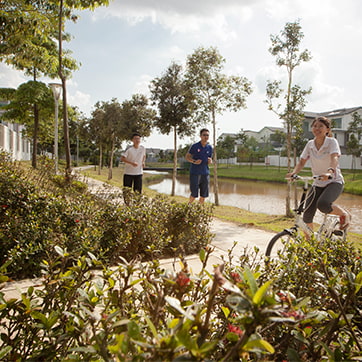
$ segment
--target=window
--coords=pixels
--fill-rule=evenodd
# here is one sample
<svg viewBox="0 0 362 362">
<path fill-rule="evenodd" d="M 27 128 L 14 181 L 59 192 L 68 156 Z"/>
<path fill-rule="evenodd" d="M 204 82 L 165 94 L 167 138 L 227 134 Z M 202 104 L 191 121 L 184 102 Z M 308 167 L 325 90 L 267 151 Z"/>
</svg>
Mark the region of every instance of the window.
<svg viewBox="0 0 362 362">
<path fill-rule="evenodd" d="M 341 129 L 342 127 L 342 118 L 335 118 L 331 120 L 332 122 L 332 128 L 334 128 Z"/>
</svg>

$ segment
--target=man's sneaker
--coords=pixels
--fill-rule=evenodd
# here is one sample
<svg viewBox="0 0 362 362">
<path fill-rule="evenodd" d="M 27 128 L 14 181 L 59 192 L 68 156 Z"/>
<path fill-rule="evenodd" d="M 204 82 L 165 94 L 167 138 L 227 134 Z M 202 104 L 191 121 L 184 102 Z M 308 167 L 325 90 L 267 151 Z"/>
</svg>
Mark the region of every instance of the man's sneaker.
<svg viewBox="0 0 362 362">
<path fill-rule="evenodd" d="M 340 216 L 340 230 L 344 230 L 348 228 L 350 224 L 351 220 L 351 216 L 348 212 L 345 214 Z"/>
</svg>

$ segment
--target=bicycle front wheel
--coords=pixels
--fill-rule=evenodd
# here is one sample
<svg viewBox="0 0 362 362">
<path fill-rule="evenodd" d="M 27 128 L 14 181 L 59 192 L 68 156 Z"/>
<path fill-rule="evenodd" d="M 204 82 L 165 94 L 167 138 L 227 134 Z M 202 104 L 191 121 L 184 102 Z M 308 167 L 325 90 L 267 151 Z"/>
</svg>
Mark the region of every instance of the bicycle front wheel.
<svg viewBox="0 0 362 362">
<path fill-rule="evenodd" d="M 269 242 L 266 249 L 265 255 L 268 257 L 277 257 L 279 253 L 283 253 L 289 243 L 294 240 L 294 236 L 292 232 L 287 230 L 283 230 L 283 231 L 275 235 Z"/>
</svg>

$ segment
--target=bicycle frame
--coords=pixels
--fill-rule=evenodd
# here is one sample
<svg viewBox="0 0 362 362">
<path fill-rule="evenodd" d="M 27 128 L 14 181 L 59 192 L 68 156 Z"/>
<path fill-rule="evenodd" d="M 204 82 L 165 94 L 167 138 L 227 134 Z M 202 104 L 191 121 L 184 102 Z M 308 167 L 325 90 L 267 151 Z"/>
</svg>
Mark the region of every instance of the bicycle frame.
<svg viewBox="0 0 362 362">
<path fill-rule="evenodd" d="M 295 226 L 289 230 L 297 231 L 297 229 L 301 229 L 309 238 L 314 234 L 317 239 L 319 239 L 323 236 L 326 237 L 330 237 L 335 230 L 334 225 L 335 227 L 335 222 L 331 219 L 334 217 L 327 214 L 323 214 L 323 220 L 317 232 L 314 233 L 312 229 L 303 221 L 302 215 L 304 211 L 305 207 L 307 192 L 309 188 L 309 182 L 320 177 L 321 176 L 301 176 L 295 175 L 292 180 L 299 180 L 304 181 L 303 191 L 298 207 L 295 211 Z"/>
</svg>

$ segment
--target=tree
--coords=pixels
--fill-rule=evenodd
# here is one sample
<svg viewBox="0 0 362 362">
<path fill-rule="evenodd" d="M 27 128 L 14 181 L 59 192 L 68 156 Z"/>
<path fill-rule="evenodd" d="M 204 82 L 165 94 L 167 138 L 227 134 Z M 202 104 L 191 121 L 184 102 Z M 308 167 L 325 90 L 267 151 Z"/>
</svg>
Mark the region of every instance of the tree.
<svg viewBox="0 0 362 362">
<path fill-rule="evenodd" d="M 110 150 L 109 171 L 108 176 L 108 180 L 111 180 L 113 175 L 112 174 L 113 166 L 114 154 L 116 147 L 121 147 L 123 124 L 122 113 L 122 109 L 120 104 L 117 99 L 113 98 L 110 102 L 103 102 L 104 117 L 103 119 L 104 123 L 103 124 L 105 135 L 108 140 Z"/>
<path fill-rule="evenodd" d="M 212 47 L 207 49 L 200 47 L 193 52 L 187 59 L 187 67 L 186 78 L 195 98 L 196 110 L 196 119 L 200 121 L 209 122 L 211 117 L 213 132 L 213 150 L 214 184 L 215 204 L 219 206 L 217 174 L 216 123 L 216 115 L 228 111 L 236 112 L 242 108 L 246 108 L 246 97 L 252 93 L 251 84 L 245 77 L 235 76 L 228 76 L 221 73 L 225 60 L 220 54 L 216 48 Z"/>
<path fill-rule="evenodd" d="M 349 135 L 349 138 L 347 142 L 347 154 L 352 155 L 352 169 L 355 170 L 356 168 L 356 158 L 360 157 L 362 152 L 361 138 L 362 136 L 362 116 L 357 112 L 352 113 L 352 122 L 350 122 L 347 131 Z"/>
<path fill-rule="evenodd" d="M 59 0 L 59 4 L 56 0 L 56 7 L 58 11 L 58 32 L 57 36 L 58 42 L 58 74 L 62 84 L 63 117 L 64 139 L 66 159 L 66 176 L 70 174 L 71 170 L 71 156 L 70 151 L 69 128 L 68 123 L 67 102 L 66 81 L 69 75 L 66 70 L 66 65 L 63 48 L 63 32 L 65 25 L 65 20 L 68 19 L 77 20 L 73 13 L 73 10 L 85 9 L 94 10 L 97 6 L 108 5 L 109 1 L 107 0 Z"/>
<path fill-rule="evenodd" d="M 285 67 L 287 71 L 287 90 L 281 88 L 281 81 L 268 81 L 266 91 L 268 108 L 279 116 L 283 121 L 285 125 L 287 137 L 287 150 L 288 172 L 291 170 L 292 138 L 293 133 L 300 133 L 301 127 L 301 122 L 304 118 L 303 110 L 306 103 L 305 97 L 311 93 L 311 88 L 304 90 L 298 85 L 293 84 L 293 77 L 295 68 L 303 62 L 308 62 L 311 58 L 310 52 L 307 50 L 300 51 L 300 43 L 304 36 L 301 31 L 301 27 L 298 21 L 291 23 L 287 23 L 279 35 L 271 35 L 271 46 L 268 51 L 276 58 L 276 64 L 280 67 Z M 286 215 L 291 217 L 290 204 L 290 183 L 288 183 L 288 191 L 286 201 Z M 282 96 L 285 101 L 283 107 L 281 103 L 274 105 L 274 100 L 279 100 Z"/>
<path fill-rule="evenodd" d="M 121 133 L 122 141 L 129 140 L 131 139 L 133 133 L 140 133 L 144 137 L 148 137 L 151 133 L 156 117 L 156 112 L 149 104 L 149 100 L 145 95 L 139 94 L 134 94 L 131 99 L 126 101 L 122 102 L 122 128 Z"/>
<path fill-rule="evenodd" d="M 217 148 L 217 152 L 219 159 L 229 159 L 233 157 L 235 157 L 235 138 L 228 135 L 228 136 L 222 139 L 219 137 L 216 148 Z"/>
<path fill-rule="evenodd" d="M 100 102 L 95 103 L 95 108 L 92 112 L 91 118 L 89 119 L 88 128 L 89 141 L 94 142 L 98 146 L 99 152 L 99 161 L 98 174 L 102 173 L 101 172 L 103 159 L 103 148 L 106 143 L 107 137 L 106 131 L 108 130 L 104 127 L 105 117 L 105 112 L 103 108 L 103 104 Z"/>
<path fill-rule="evenodd" d="M 42 137 L 43 139 L 48 136 L 51 131 L 49 127 L 53 112 L 53 97 L 49 88 L 44 83 L 36 81 L 31 81 L 22 84 L 13 92 L 10 104 L 5 107 L 6 112 L 3 117 L 11 121 L 15 121 L 26 126 L 28 138 L 32 132 L 33 147 L 32 154 L 32 166 L 36 169 L 36 159 L 38 147 L 38 137 L 40 129 L 42 130 Z"/>
<path fill-rule="evenodd" d="M 191 135 L 194 131 L 197 124 L 196 122 L 190 122 L 192 114 L 192 94 L 184 79 L 182 72 L 182 66 L 172 62 L 164 74 L 164 75 L 151 81 L 150 89 L 152 94 L 151 99 L 158 108 L 158 116 L 155 122 L 155 126 L 159 129 L 162 134 L 168 134 L 173 131 L 174 150 L 173 157 L 173 171 L 171 195 L 175 196 L 175 190 L 177 170 L 177 138 Z"/>
<path fill-rule="evenodd" d="M 34 81 L 43 74 L 53 78 L 56 76 L 58 67 L 57 46 L 55 39 L 56 18 L 53 5 L 36 0 L 23 1 L 25 0 L 11 0 L 6 2 L 0 10 L 0 60 L 5 62 L 10 65 L 19 70 L 24 71 L 25 75 L 32 76 Z M 69 74 L 71 70 L 76 69 L 76 62 L 65 54 L 64 58 L 65 68 L 65 72 Z M 37 138 L 38 125 L 39 123 L 38 116 L 39 112 L 35 97 L 34 99 L 33 109 L 34 115 L 34 134 Z M 33 153 L 32 166 L 36 169 L 36 160 L 38 139 L 33 137 Z M 63 37 L 70 39 L 68 35 L 64 34 Z"/>
</svg>

